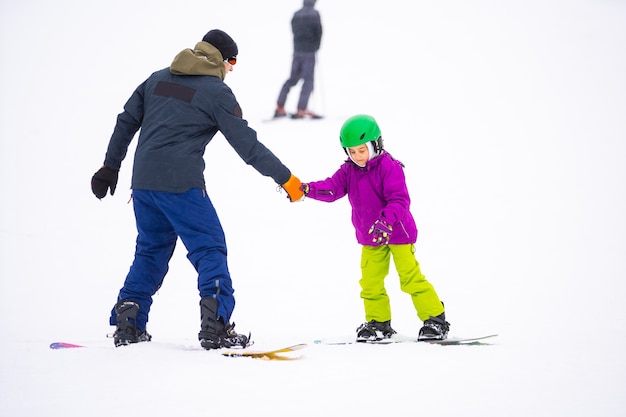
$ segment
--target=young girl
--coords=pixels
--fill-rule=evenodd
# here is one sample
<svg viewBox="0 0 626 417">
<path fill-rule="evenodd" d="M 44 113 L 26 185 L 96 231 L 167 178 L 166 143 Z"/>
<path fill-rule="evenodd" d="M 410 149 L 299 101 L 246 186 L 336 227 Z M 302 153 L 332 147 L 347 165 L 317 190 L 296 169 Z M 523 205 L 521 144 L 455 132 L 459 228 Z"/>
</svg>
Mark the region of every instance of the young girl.
<svg viewBox="0 0 626 417">
<path fill-rule="evenodd" d="M 340 143 L 349 157 L 332 176 L 326 180 L 304 183 L 302 189 L 307 197 L 324 202 L 333 202 L 347 195 L 352 207 L 352 222 L 355 228 L 357 241 L 362 246 L 361 265 L 360 295 L 363 300 L 366 322 L 357 327 L 357 342 L 369 342 L 390 338 L 395 332 L 390 325 L 391 317 L 390 301 L 384 285 L 384 280 L 388 274 L 391 255 L 400 279 L 401 290 L 410 294 L 418 316 L 423 322 L 417 340 L 446 339 L 450 325 L 445 318 L 444 307 L 431 283 L 426 280 L 414 255 L 417 229 L 410 210 L 410 199 L 403 170 L 404 165 L 384 150 L 380 129 L 375 119 L 368 115 L 356 115 L 346 121 L 340 130 Z"/>
</svg>

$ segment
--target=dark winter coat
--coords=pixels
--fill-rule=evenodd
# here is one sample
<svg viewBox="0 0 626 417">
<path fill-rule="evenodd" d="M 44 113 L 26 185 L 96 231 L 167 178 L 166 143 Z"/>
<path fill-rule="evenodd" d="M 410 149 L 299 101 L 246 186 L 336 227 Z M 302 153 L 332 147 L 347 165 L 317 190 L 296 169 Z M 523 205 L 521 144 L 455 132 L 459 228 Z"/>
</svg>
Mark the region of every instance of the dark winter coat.
<svg viewBox="0 0 626 417">
<path fill-rule="evenodd" d="M 404 244 L 415 243 L 417 238 L 417 230 L 415 222 L 410 210 L 410 196 L 406 185 L 403 167 L 401 163 L 390 156 L 386 151 L 380 155 L 368 161 L 365 167 L 359 167 L 350 160 L 345 161 L 332 176 L 323 181 L 309 182 L 309 190 L 307 197 L 326 202 L 333 202 L 347 195 L 352 208 L 352 222 L 355 229 L 357 241 L 362 245 L 377 246 L 371 242 L 372 237 L 367 233 L 376 220 L 383 218 L 394 228 L 388 244 Z"/>
<path fill-rule="evenodd" d="M 314 9 L 314 2 L 309 2 L 305 1 L 303 7 L 294 14 L 291 21 L 293 36 L 294 48 L 294 52 L 315 52 L 319 50 L 321 44 L 322 30 L 321 20 L 319 12 Z"/>
<path fill-rule="evenodd" d="M 242 117 L 242 111 L 232 91 L 223 81 L 226 73 L 220 52 L 210 43 L 200 42 L 192 49 L 185 49 L 176 56 L 170 67 L 154 73 L 135 90 L 119 116 L 107 150 L 104 165 L 114 169 L 119 169 L 135 133 L 141 128 L 135 154 L 131 188 L 179 193 L 194 188 L 205 188 L 204 172 L 205 164 L 203 156 L 207 145 L 219 130 L 241 158 L 263 175 L 271 177 L 278 184 L 284 184 L 290 177 L 291 173 L 272 152 L 257 140 L 257 134 Z M 227 181 L 228 177 L 221 177 L 221 181 Z"/>
</svg>

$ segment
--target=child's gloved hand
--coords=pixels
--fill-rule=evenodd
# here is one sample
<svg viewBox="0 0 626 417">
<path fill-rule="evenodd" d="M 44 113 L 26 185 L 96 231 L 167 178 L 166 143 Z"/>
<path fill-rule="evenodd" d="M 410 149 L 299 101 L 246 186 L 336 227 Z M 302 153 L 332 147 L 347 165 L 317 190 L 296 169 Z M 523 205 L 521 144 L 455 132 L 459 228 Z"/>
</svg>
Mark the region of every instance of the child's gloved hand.
<svg viewBox="0 0 626 417">
<path fill-rule="evenodd" d="M 372 225 L 368 232 L 368 234 L 372 235 L 372 242 L 378 245 L 388 245 L 390 237 L 392 233 L 392 226 L 383 219 L 379 219 Z"/>
</svg>

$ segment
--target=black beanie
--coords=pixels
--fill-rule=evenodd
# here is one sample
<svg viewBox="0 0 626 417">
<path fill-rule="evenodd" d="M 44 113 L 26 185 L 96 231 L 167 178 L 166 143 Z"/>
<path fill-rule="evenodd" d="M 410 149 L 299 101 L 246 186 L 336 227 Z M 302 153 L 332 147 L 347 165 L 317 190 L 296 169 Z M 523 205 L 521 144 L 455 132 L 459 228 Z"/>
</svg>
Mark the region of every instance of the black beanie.
<svg viewBox="0 0 626 417">
<path fill-rule="evenodd" d="M 218 49 L 222 55 L 223 58 L 226 59 L 238 56 L 238 48 L 236 44 L 232 38 L 227 34 L 223 31 L 218 29 L 213 29 L 206 34 L 203 38 L 202 41 L 209 43 Z"/>
</svg>

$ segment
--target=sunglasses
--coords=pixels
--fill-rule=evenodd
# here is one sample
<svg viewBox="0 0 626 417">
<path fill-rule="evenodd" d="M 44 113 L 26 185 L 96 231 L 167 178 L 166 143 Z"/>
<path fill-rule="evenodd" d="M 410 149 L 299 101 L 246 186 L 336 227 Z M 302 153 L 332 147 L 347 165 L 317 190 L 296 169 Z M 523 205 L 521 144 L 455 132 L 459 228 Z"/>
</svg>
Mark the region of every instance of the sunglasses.
<svg viewBox="0 0 626 417">
<path fill-rule="evenodd" d="M 229 63 L 231 65 L 235 65 L 237 62 L 237 57 L 231 57 L 227 58 L 223 61 Z"/>
</svg>

